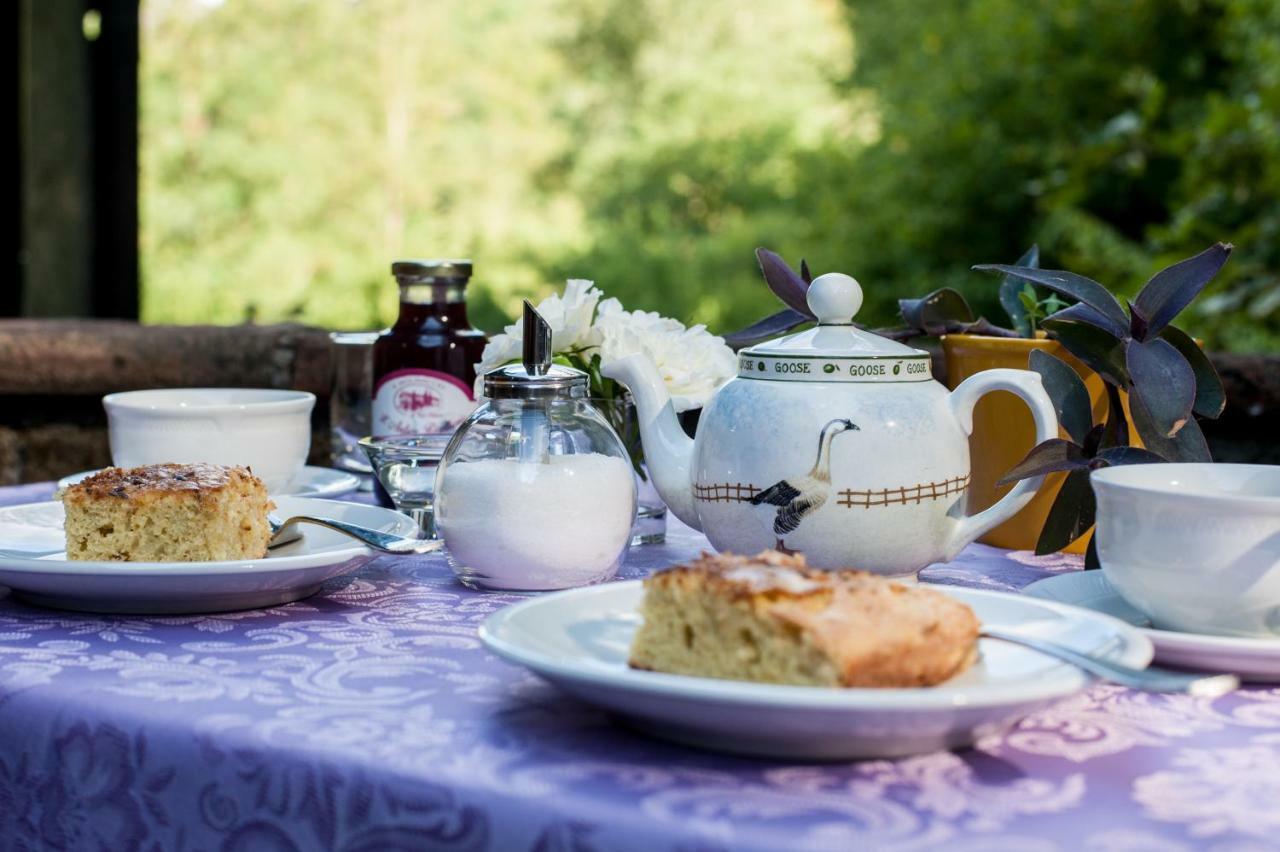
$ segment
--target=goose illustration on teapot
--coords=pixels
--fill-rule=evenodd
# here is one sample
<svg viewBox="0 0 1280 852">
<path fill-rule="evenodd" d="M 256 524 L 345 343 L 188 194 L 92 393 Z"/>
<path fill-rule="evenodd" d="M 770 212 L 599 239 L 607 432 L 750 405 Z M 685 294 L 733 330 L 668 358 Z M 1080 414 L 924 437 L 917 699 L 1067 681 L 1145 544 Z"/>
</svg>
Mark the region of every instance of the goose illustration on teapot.
<svg viewBox="0 0 1280 852">
<path fill-rule="evenodd" d="M 690 439 L 681 428 L 661 377 L 648 355 L 635 354 L 603 364 L 601 373 L 626 385 L 635 400 L 648 470 L 659 493 L 678 519 L 704 532 L 717 550 L 751 554 L 768 548 L 803 553 L 811 565 L 824 568 L 854 567 L 889 575 L 911 574 L 930 563 L 952 559 L 964 546 L 1021 510 L 1040 488 L 1041 478 L 1024 479 L 992 507 L 971 516 L 966 510 L 972 409 L 982 395 L 999 389 L 1018 395 L 1032 411 L 1038 443 L 1058 435 L 1057 416 L 1036 372 L 995 368 L 969 377 L 951 392 L 932 378 L 929 354 L 857 328 L 851 320 L 862 304 L 862 289 L 853 277 L 833 272 L 812 280 L 807 304 L 818 321 L 815 327 L 740 351 L 738 376 L 722 386 L 703 410 L 695 437 Z M 814 434 L 820 436 L 817 460 L 812 456 Z M 857 440 L 838 437 L 856 430 Z"/>
<path fill-rule="evenodd" d="M 779 507 L 773 524 L 773 530 L 777 538 L 775 549 L 784 553 L 796 553 L 785 545 L 784 537 L 795 530 L 803 518 L 819 509 L 828 499 L 831 486 L 830 463 L 830 451 L 832 442 L 836 436 L 850 430 L 858 431 L 859 427 L 849 419 L 837 418 L 827 423 L 820 433 L 817 459 L 808 474 L 793 480 L 781 480 L 750 498 L 749 502 L 756 506 L 766 504 Z"/>
</svg>

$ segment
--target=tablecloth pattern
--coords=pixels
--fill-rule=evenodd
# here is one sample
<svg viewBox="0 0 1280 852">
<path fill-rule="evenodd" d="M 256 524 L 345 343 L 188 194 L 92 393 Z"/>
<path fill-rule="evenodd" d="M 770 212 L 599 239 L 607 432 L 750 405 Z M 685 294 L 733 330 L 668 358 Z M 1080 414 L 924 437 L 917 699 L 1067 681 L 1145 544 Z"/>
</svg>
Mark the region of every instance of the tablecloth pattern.
<svg viewBox="0 0 1280 852">
<path fill-rule="evenodd" d="M 1254 687 L 1214 700 L 1152 695 L 1101 685 L 1066 699 L 970 749 L 890 761 L 813 765 L 740 758 L 683 748 L 637 734 L 484 651 L 475 632 L 483 618 L 520 597 L 470 592 L 455 582 L 441 556 L 380 558 L 309 600 L 265 610 L 209 616 L 115 618 L 31 608 L 0 593 L 0 846 L 5 849 L 212 850 L 636 850 L 803 849 L 1100 850 L 1104 852 L 1209 849 L 1233 852 L 1280 848 L 1280 689 Z M 973 545 L 952 563 L 926 569 L 925 580 L 1007 590 L 1080 565 L 1074 557 L 1041 557 Z M 675 524 L 666 544 L 633 548 L 623 574 L 634 577 L 697 552 L 706 540 Z M 0 504 L 48 499 L 49 485 L 0 489 Z"/>
</svg>

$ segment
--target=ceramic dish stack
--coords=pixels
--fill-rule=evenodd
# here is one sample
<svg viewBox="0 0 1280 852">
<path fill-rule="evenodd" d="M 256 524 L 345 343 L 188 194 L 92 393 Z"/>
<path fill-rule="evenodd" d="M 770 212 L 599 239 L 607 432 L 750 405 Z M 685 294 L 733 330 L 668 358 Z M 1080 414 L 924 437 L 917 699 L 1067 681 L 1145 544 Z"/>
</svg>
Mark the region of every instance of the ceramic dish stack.
<svg viewBox="0 0 1280 852">
<path fill-rule="evenodd" d="M 284 537 L 261 558 L 206 562 L 138 562 L 66 560 L 63 505 L 59 501 L 0 508 L 0 586 L 10 587 L 17 598 L 50 607 L 101 612 L 160 614 L 236 610 L 276 605 L 310 596 L 327 580 L 354 572 L 374 556 L 367 547 L 336 531 L 310 526 L 299 535 Z M 248 467 L 267 487 L 281 516 L 317 516 L 396 536 L 414 537 L 418 530 L 412 519 L 383 508 L 311 498 L 348 492 L 360 486 L 353 474 L 305 466 L 311 442 L 310 416 L 316 399 L 311 393 L 289 390 L 225 388 L 174 388 L 117 393 L 104 397 L 113 463 L 120 467 L 198 463 Z M 64 477 L 57 485 L 66 488 L 95 473 L 91 471 Z"/>
<path fill-rule="evenodd" d="M 274 495 L 309 497 L 336 496 L 359 488 L 360 480 L 350 473 L 305 464 L 311 441 L 310 417 L 316 398 L 307 391 L 236 388 L 173 388 L 112 393 L 102 399 L 107 414 L 112 461 L 118 467 L 133 467 L 151 464 L 202 462 L 250 467 Z M 59 479 L 59 489 L 75 484 L 98 471 L 83 471 Z"/>
<path fill-rule="evenodd" d="M 1280 467 L 1236 464 L 1153 464 L 1109 468 L 1094 472 L 1091 478 L 1098 501 L 1098 551 L 1103 571 L 1074 573 L 1042 580 L 1025 590 L 1029 596 L 1071 604 L 1108 614 L 1140 627 L 1153 643 L 1157 660 L 1170 665 L 1228 672 L 1253 681 L 1280 682 Z"/>
<path fill-rule="evenodd" d="M 1020 646 L 993 640 L 980 640 L 980 661 L 963 674 L 937 687 L 895 689 L 806 687 L 714 679 L 635 670 L 627 665 L 630 642 L 640 622 L 641 582 L 630 581 L 572 590 L 538 598 L 498 611 L 481 626 L 480 637 L 495 653 L 542 676 L 571 695 L 602 708 L 656 736 L 706 748 L 786 759 L 835 760 L 900 756 L 969 745 L 981 736 L 996 733 L 1032 711 L 1086 687 L 1093 678 L 1076 668 Z M 1144 667 L 1152 657 L 1151 643 L 1135 629 L 1115 618 L 1063 605 L 1004 593 L 938 586 L 937 590 L 971 607 L 986 628 L 1037 637 L 1133 667 Z"/>
<path fill-rule="evenodd" d="M 167 614 L 228 611 L 278 605 L 314 594 L 325 581 L 355 572 L 375 556 L 367 547 L 342 534 L 311 526 L 296 541 L 270 550 L 265 558 L 209 562 L 130 562 L 70 561 L 65 558 L 62 503 L 48 502 L 0 508 L 0 537 L 5 549 L 0 551 L 0 586 L 8 586 L 19 599 L 54 608 L 114 613 Z M 330 518 L 402 537 L 415 536 L 418 527 L 411 518 L 383 508 L 344 502 L 290 497 L 274 497 L 280 516 L 307 515 Z"/>
</svg>

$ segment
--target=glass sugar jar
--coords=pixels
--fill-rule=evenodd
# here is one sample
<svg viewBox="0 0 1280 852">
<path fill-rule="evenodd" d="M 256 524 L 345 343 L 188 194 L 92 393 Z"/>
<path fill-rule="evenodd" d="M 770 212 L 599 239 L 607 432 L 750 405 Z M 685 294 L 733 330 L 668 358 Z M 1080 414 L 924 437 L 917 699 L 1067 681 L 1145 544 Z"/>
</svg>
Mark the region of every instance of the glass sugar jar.
<svg viewBox="0 0 1280 852">
<path fill-rule="evenodd" d="M 588 400 L 588 376 L 580 371 L 551 363 L 550 328 L 526 302 L 523 363 L 501 367 L 483 376 L 485 402 L 455 432 L 437 472 L 435 518 L 456 576 L 469 587 L 508 591 L 541 591 L 583 586 L 612 579 L 629 547 L 636 509 L 636 487 L 629 456 L 620 438 Z"/>
</svg>

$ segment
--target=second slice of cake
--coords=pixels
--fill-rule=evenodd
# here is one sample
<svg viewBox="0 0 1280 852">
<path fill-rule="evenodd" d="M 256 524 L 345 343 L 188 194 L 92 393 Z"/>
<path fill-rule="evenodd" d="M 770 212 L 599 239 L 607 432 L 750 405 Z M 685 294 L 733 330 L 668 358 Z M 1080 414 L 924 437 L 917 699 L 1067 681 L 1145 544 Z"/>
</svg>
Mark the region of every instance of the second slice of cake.
<svg viewBox="0 0 1280 852">
<path fill-rule="evenodd" d="M 936 685 L 967 669 L 975 660 L 980 623 L 968 606 L 932 589 L 905 585 L 861 571 L 823 571 L 807 568 L 803 559 L 770 551 L 753 558 L 708 554 L 693 562 L 659 572 L 645 580 L 644 622 L 632 642 L 630 666 L 687 675 L 799 685 L 843 687 L 915 687 Z"/>
</svg>

